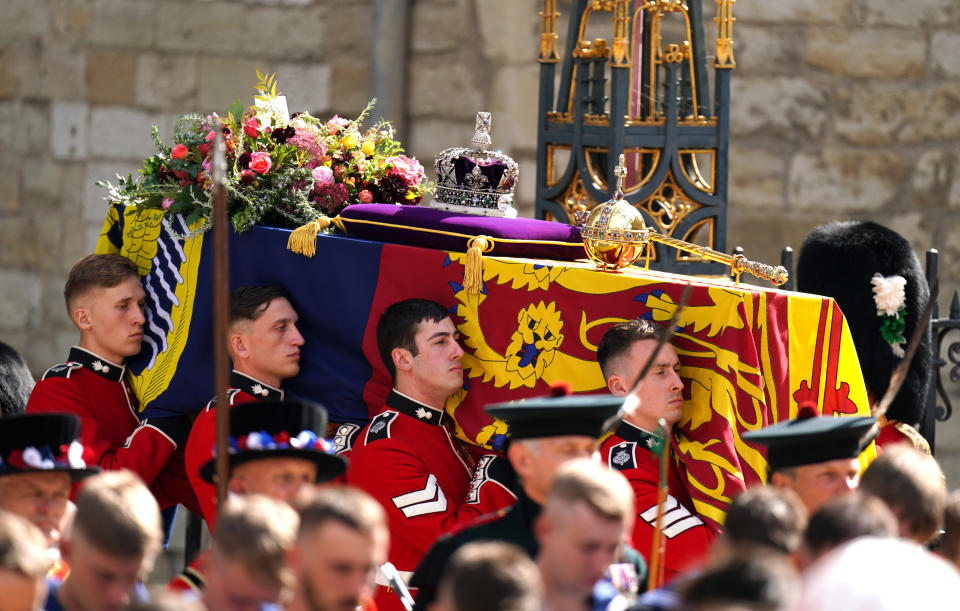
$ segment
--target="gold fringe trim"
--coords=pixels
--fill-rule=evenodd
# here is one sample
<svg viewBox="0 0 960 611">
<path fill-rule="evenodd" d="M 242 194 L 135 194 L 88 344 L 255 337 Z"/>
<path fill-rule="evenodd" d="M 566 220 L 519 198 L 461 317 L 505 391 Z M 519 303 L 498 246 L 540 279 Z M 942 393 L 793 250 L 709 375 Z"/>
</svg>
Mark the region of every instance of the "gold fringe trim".
<svg viewBox="0 0 960 611">
<path fill-rule="evenodd" d="M 322 216 L 317 219 L 293 230 L 288 238 L 287 249 L 304 256 L 312 258 L 316 252 L 316 238 L 318 233 L 333 224 L 343 231 L 343 225 L 340 221 L 339 217 L 332 219 Z"/>
<path fill-rule="evenodd" d="M 493 239 L 486 236 L 477 236 L 470 239 L 467 244 L 467 249 L 464 273 L 464 288 L 471 294 L 479 294 L 482 289 L 483 283 L 483 253 L 491 251 L 494 247 L 494 243 Z"/>
</svg>

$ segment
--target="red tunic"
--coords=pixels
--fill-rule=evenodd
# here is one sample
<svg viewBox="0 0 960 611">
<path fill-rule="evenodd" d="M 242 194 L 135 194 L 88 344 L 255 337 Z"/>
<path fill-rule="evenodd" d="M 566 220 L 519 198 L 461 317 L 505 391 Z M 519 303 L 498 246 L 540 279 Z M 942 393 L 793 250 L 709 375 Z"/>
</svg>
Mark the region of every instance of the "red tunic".
<svg viewBox="0 0 960 611">
<path fill-rule="evenodd" d="M 215 400 L 211 399 L 198 415 L 192 427 L 191 432 L 186 444 L 185 455 L 186 471 L 200 508 L 200 515 L 206 522 L 211 533 L 215 532 L 216 518 L 216 486 L 203 479 L 200 475 L 201 467 L 215 457 L 216 431 L 216 411 Z M 235 370 L 231 374 L 228 398 L 230 406 L 259 401 L 268 401 L 283 400 L 284 391 L 265 384 Z"/>
<path fill-rule="evenodd" d="M 513 504 L 517 498 L 506 487 L 498 485 L 471 485 L 471 472 L 467 455 L 443 424 L 445 413 L 417 402 L 393 390 L 388 397 L 385 406 L 363 430 L 353 445 L 346 483 L 363 490 L 379 501 L 386 511 L 391 539 L 389 559 L 407 583 L 423 556 L 436 538 L 459 524 Z M 375 601 L 381 611 L 403 610 L 399 598 L 385 586 L 385 579 L 378 573 Z"/>
<path fill-rule="evenodd" d="M 620 471 L 629 481 L 634 491 L 636 515 L 631 541 L 632 546 L 643 555 L 649 567 L 651 549 L 657 514 L 657 491 L 659 480 L 659 458 L 649 449 L 655 440 L 653 435 L 623 420 L 614 433 L 601 445 L 601 459 L 613 469 Z M 668 494 L 661 522 L 665 552 L 662 556 L 664 583 L 705 559 L 714 535 L 696 514 L 686 508 L 692 504 L 672 463 L 668 467 Z"/>
<path fill-rule="evenodd" d="M 50 368 L 35 385 L 26 408 L 27 413 L 64 412 L 76 414 L 81 420 L 80 440 L 84 447 L 84 461 L 107 470 L 128 469 L 138 474 L 155 495 L 161 508 L 182 503 L 194 506 L 192 492 L 181 465 L 175 464 L 177 444 L 163 432 L 138 417 L 138 402 L 125 380 L 126 366 L 116 364 L 76 346 L 71 349 L 67 362 Z"/>
</svg>

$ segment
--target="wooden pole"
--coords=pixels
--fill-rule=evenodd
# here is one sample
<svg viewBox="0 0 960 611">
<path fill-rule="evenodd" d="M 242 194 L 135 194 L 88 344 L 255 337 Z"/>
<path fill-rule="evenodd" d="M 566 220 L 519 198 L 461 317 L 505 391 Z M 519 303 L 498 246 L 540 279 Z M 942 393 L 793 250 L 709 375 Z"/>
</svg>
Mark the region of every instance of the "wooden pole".
<svg viewBox="0 0 960 611">
<path fill-rule="evenodd" d="M 229 425 L 229 408 L 227 396 L 229 381 L 229 362 L 226 348 L 229 310 L 229 248 L 228 244 L 229 230 L 227 211 L 225 179 L 226 163 L 222 128 L 217 123 L 213 162 L 213 195 L 214 203 L 212 228 L 213 238 L 213 348 L 214 380 L 216 395 L 216 475 L 218 512 L 225 502 L 229 475 L 228 447 Z"/>
</svg>

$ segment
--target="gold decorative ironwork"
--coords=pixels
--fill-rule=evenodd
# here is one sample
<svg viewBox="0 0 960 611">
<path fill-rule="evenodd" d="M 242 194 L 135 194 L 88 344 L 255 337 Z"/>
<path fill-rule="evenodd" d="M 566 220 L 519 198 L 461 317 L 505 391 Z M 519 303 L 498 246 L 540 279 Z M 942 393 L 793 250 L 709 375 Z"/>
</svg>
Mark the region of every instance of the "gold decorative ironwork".
<svg viewBox="0 0 960 611">
<path fill-rule="evenodd" d="M 630 50 L 630 22 L 628 4 L 627 0 L 617 0 L 614 10 L 613 23 L 614 21 L 613 52 L 611 60 L 612 65 L 618 67 L 629 67 L 631 63 Z"/>
<path fill-rule="evenodd" d="M 685 196 L 683 192 L 676 183 L 671 170 L 667 174 L 658 189 L 644 201 L 637 204 L 639 208 L 645 211 L 653 220 L 659 232 L 667 235 L 671 235 L 684 218 L 702 206 Z"/>
<path fill-rule="evenodd" d="M 560 203 L 563 207 L 569 219 L 575 218 L 576 213 L 588 210 L 593 206 L 594 201 L 588 194 L 578 172 L 562 195 Z"/>
<path fill-rule="evenodd" d="M 688 182 L 696 188 L 706 193 L 714 194 L 715 164 L 715 151 L 711 149 L 683 149 L 678 152 L 681 170 Z M 707 176 L 703 174 L 697 155 L 705 155 L 710 157 Z"/>
<path fill-rule="evenodd" d="M 716 55 L 714 67 L 724 69 L 732 69 L 736 67 L 733 49 L 732 26 L 736 20 L 732 14 L 732 6 L 735 0 L 716 0 L 717 8 L 717 15 L 715 19 L 717 26 L 717 42 Z"/>
<path fill-rule="evenodd" d="M 556 22 L 559 14 L 556 10 L 556 0 L 544 0 L 543 5 L 543 9 L 539 14 L 541 21 L 540 49 L 538 57 L 538 62 L 543 63 L 557 63 L 559 59 L 556 48 L 558 37 L 556 30 Z"/>
<path fill-rule="evenodd" d="M 656 72 L 659 66 L 665 63 L 677 63 L 686 62 L 691 74 L 695 74 L 694 58 L 690 48 L 693 37 L 692 24 L 686 3 L 682 0 L 646 0 L 639 5 L 634 14 L 634 19 L 638 18 L 641 11 L 646 11 L 650 15 L 651 41 L 653 55 L 648 68 L 647 82 L 652 84 L 660 82 L 656 77 Z M 684 40 L 679 44 L 670 44 L 664 47 L 662 33 L 662 21 L 664 14 L 677 13 L 681 15 L 684 21 Z M 660 106 L 657 102 L 662 87 L 651 86 L 647 92 L 648 108 L 646 120 L 651 121 L 661 118 Z M 695 113 L 700 107 L 696 79 L 690 79 L 691 105 Z M 693 116 L 687 120 L 701 120 L 705 117 Z"/>
<path fill-rule="evenodd" d="M 573 119 L 572 114 L 568 112 L 561 112 L 551 111 L 547 113 L 547 121 L 555 123 L 572 123 Z"/>
<path fill-rule="evenodd" d="M 571 150 L 571 145 L 554 144 L 547 147 L 546 176 L 546 181 L 548 186 L 553 186 L 559 181 L 560 177 L 557 173 L 555 156 L 558 151 L 566 151 L 568 159 L 567 162 L 569 165 L 569 157 Z"/>
</svg>

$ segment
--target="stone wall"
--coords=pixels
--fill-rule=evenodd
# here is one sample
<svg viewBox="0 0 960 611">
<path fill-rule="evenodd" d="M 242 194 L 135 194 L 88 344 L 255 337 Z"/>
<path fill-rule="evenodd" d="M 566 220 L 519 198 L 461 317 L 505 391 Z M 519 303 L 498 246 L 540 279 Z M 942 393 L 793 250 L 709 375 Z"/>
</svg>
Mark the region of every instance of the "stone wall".
<svg viewBox="0 0 960 611">
<path fill-rule="evenodd" d="M 180 112 L 221 110 L 237 99 L 249 101 L 257 68 L 275 73 L 292 109 L 305 109 L 320 116 L 357 114 L 369 100 L 373 3 L 369 0 L 5 0 L 0 3 L 0 164 L 0 338 L 22 351 L 36 374 L 61 358 L 76 336 L 64 313 L 60 294 L 69 265 L 92 249 L 105 212 L 104 191 L 93 182 L 131 171 L 151 152 L 150 125 L 160 125 L 162 138 L 168 138 Z M 960 287 L 960 4 L 952 0 L 741 0 L 734 5 L 737 68 L 734 72 L 728 245 L 742 244 L 751 257 L 775 263 L 783 245 L 798 247 L 812 225 L 839 217 L 871 218 L 901 231 L 918 249 L 940 248 L 943 294 Z M 439 149 L 468 143 L 476 110 L 489 110 L 494 114 L 493 141 L 520 162 L 519 203 L 522 213 L 532 214 L 535 170 L 538 24 L 536 0 L 415 0 L 411 7 L 404 143 L 427 166 Z M 562 14 L 558 28 L 564 33 L 568 14 Z M 707 41 L 716 30 L 707 20 Z"/>
</svg>

